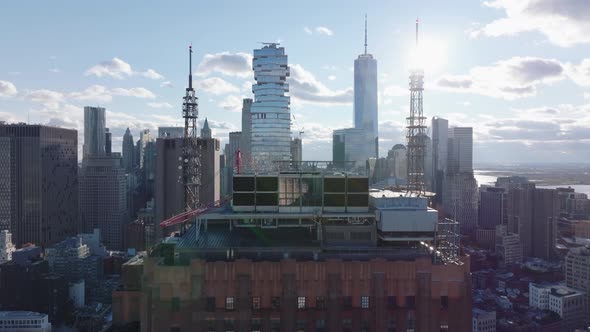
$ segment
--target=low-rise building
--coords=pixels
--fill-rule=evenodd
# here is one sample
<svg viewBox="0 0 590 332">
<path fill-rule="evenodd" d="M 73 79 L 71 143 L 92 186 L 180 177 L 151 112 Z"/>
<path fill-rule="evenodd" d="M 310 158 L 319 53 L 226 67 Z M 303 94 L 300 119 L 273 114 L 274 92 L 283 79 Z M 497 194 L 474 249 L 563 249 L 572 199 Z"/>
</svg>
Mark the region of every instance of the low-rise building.
<svg viewBox="0 0 590 332">
<path fill-rule="evenodd" d="M 585 293 L 562 285 L 550 284 L 541 284 L 529 283 L 529 306 L 551 311 L 559 315 L 562 319 L 562 326 L 567 331 L 573 331 L 574 329 L 584 327 L 586 318 L 585 301 Z"/>
<path fill-rule="evenodd" d="M 28 311 L 0 311 L 0 332 L 12 332 L 16 331 L 29 332 L 51 332 L 52 328 L 47 314 Z"/>
<path fill-rule="evenodd" d="M 496 332 L 496 311 L 488 311 L 477 308 L 473 308 L 472 311 L 472 332 Z"/>
</svg>

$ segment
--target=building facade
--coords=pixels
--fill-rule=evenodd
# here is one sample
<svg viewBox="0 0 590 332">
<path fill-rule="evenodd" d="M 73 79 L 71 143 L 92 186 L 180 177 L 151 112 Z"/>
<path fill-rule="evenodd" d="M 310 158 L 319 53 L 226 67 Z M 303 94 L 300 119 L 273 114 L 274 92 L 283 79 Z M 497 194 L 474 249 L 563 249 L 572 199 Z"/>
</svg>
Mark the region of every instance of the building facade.
<svg viewBox="0 0 590 332">
<path fill-rule="evenodd" d="M 89 155 L 100 155 L 105 153 L 106 131 L 105 109 L 100 107 L 84 106 L 84 133 L 83 156 L 84 159 Z"/>
<path fill-rule="evenodd" d="M 27 311 L 0 311 L 0 331 L 3 332 L 19 331 L 34 332 L 50 332 L 53 330 L 47 314 Z"/>
<path fill-rule="evenodd" d="M 184 127 L 158 127 L 158 137 L 156 138 L 183 138 L 184 136 Z"/>
<path fill-rule="evenodd" d="M 39 246 L 48 246 L 76 233 L 78 229 L 78 163 L 77 130 L 38 125 L 14 124 L 0 124 L 0 229 L 10 230 L 15 245 L 19 247 L 27 243 L 33 243 Z M 104 145 L 104 134 L 102 142 Z"/>
<path fill-rule="evenodd" d="M 447 168 L 448 152 L 448 120 L 438 117 L 433 117 L 432 122 L 432 157 L 433 177 L 432 190 L 436 193 L 435 200 L 438 203 L 442 203 L 443 197 L 443 183 Z"/>
<path fill-rule="evenodd" d="M 301 162 L 302 160 L 302 140 L 299 136 L 299 138 L 293 138 L 291 141 L 291 161 L 296 162 Z"/>
<path fill-rule="evenodd" d="M 362 173 L 366 167 L 366 163 L 373 151 L 367 151 L 365 141 L 366 143 L 367 131 L 362 129 L 350 128 L 333 130 L 333 157 L 332 159 L 335 166 L 341 168 L 353 168 Z"/>
<path fill-rule="evenodd" d="M 259 49 L 254 50 L 253 62 L 254 78 L 256 82 L 252 87 L 254 99 L 251 109 L 251 156 L 254 170 L 273 169 L 275 161 L 286 162 L 290 161 L 291 156 L 290 151 L 290 126 L 291 122 L 290 99 L 285 93 L 289 91 L 289 86 L 286 80 L 290 73 L 287 56 L 284 47 L 279 47 L 277 43 L 270 43 Z"/>
<path fill-rule="evenodd" d="M 364 146 L 363 150 L 367 151 L 367 158 L 378 158 L 378 97 L 377 99 L 378 91 L 377 62 L 373 55 L 365 53 L 358 56 L 354 63 L 354 128 L 365 131 L 364 140 Z"/>
<path fill-rule="evenodd" d="M 243 99 L 241 119 L 242 134 L 241 138 L 240 147 L 242 158 L 243 160 L 247 161 L 251 160 L 251 151 L 252 129 L 252 115 L 251 111 L 253 102 L 253 100 L 249 98 Z M 249 164 L 246 161 L 245 165 Z"/>
<path fill-rule="evenodd" d="M 134 170 L 135 160 L 134 162 L 135 156 L 135 149 L 134 144 L 133 137 L 128 127 L 123 137 L 122 150 L 123 166 L 126 173 L 130 173 Z"/>
<path fill-rule="evenodd" d="M 574 248 L 569 251 L 565 259 L 565 278 L 567 286 L 576 289 L 580 290 L 586 293 L 586 316 L 587 318 L 585 324 L 590 324 L 590 251 L 590 247 L 586 247 L 584 248 Z"/>
<path fill-rule="evenodd" d="M 123 230 L 128 221 L 127 206 L 127 196 L 125 171 L 121 165 L 121 158 L 119 153 L 114 153 L 108 156 L 90 156 L 84 161 L 80 170 L 80 216 L 84 233 L 91 233 L 96 227 L 100 230 L 105 246 L 110 250 L 123 250 Z"/>
<path fill-rule="evenodd" d="M 477 308 L 472 309 L 472 332 L 496 332 L 496 311 L 488 311 Z"/>
</svg>

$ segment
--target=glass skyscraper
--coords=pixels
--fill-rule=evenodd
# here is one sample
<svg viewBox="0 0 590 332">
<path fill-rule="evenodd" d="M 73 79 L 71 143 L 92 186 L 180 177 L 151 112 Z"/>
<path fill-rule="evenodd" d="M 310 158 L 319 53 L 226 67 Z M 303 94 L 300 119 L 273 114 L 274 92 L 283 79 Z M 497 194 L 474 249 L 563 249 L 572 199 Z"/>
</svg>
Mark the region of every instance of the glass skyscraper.
<svg viewBox="0 0 590 332">
<path fill-rule="evenodd" d="M 378 103 L 377 62 L 373 55 L 367 54 L 365 49 L 365 53 L 358 56 L 354 63 L 354 127 L 357 129 L 362 129 L 366 134 L 365 148 L 368 154 L 368 158 L 374 157 L 378 158 Z"/>
<path fill-rule="evenodd" d="M 105 154 L 106 131 L 105 109 L 100 107 L 94 107 L 86 106 L 84 109 L 84 133 L 83 156 L 84 159 L 91 155 L 101 155 Z"/>
<path fill-rule="evenodd" d="M 251 108 L 251 149 L 252 167 L 254 171 L 273 169 L 273 162 L 278 161 L 288 162 L 291 156 L 290 145 L 291 138 L 290 125 L 291 120 L 290 109 L 290 97 L 284 94 L 290 90 L 286 81 L 289 74 L 288 59 L 283 46 L 279 48 L 277 43 L 265 44 L 261 49 L 254 49 L 253 65 L 255 84 L 251 87 L 254 94 L 254 101 Z"/>
</svg>

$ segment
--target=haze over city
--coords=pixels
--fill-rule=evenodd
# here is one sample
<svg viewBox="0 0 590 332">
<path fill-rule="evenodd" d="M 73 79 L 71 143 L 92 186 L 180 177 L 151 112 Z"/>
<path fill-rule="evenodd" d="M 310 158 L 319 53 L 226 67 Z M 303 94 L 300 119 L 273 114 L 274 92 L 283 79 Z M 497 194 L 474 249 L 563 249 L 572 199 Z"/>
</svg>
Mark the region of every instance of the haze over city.
<svg viewBox="0 0 590 332">
<path fill-rule="evenodd" d="M 1 3 L 0 26 L 5 33 L 1 38 L 3 56 L 0 65 L 0 120 L 50 124 L 78 129 L 81 144 L 83 135 L 83 106 L 90 104 L 106 107 L 115 151 L 119 151 L 124 131 L 128 126 L 136 137 L 141 129 L 180 124 L 180 93 L 186 84 L 186 48 L 191 42 L 194 48 L 195 88 L 200 104 L 200 127 L 207 116 L 214 135 L 226 144 L 228 132 L 240 130 L 241 99 L 252 97 L 253 72 L 251 66 L 252 49 L 260 47 L 260 42 L 280 42 L 289 56 L 291 74 L 289 78 L 293 132 L 303 131 L 304 160 L 330 160 L 332 129 L 351 127 L 353 120 L 353 60 L 363 52 L 364 14 L 368 15 L 368 52 L 378 60 L 380 156 L 396 144 L 405 142 L 405 120 L 409 107 L 408 77 L 414 38 L 414 22 L 417 16 L 421 24 L 422 61 L 425 72 L 424 112 L 427 117 L 440 116 L 449 119 L 451 125 L 474 127 L 474 163 L 584 162 L 590 151 L 589 133 L 590 61 L 588 6 L 584 1 L 453 1 L 452 5 L 441 1 L 402 2 L 394 1 L 358 1 L 342 6 L 340 1 L 300 2 L 276 6 L 270 0 L 253 3 L 220 1 L 195 4 L 188 2 L 145 5 L 141 2 L 74 4 L 66 2 L 32 3 L 25 1 Z"/>
</svg>

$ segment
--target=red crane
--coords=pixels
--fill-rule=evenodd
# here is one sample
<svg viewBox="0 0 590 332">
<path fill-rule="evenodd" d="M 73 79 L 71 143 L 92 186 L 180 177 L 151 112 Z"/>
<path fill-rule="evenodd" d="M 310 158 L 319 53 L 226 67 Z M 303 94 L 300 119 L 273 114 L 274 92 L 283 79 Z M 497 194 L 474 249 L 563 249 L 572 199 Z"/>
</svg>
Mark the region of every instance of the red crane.
<svg viewBox="0 0 590 332">
<path fill-rule="evenodd" d="M 165 220 L 160 223 L 160 227 L 164 228 L 172 226 L 179 224 L 183 224 L 187 222 L 191 219 L 201 214 L 206 212 L 215 207 L 223 205 L 225 202 L 229 201 L 229 197 L 225 197 L 221 199 L 212 203 L 212 204 L 192 210 L 183 212 Z"/>
</svg>

